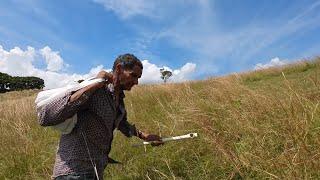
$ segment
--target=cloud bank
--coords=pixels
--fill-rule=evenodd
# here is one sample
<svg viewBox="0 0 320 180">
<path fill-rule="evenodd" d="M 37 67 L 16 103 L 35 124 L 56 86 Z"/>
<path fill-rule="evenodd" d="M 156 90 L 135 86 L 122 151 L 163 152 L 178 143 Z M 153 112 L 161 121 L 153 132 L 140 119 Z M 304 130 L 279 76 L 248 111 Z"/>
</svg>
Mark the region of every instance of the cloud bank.
<svg viewBox="0 0 320 180">
<path fill-rule="evenodd" d="M 174 70 L 169 67 L 163 66 L 165 67 L 161 67 L 151 63 L 147 60 L 143 60 L 142 62 L 144 67 L 143 74 L 140 81 L 142 83 L 159 83 L 163 81 L 160 77 L 160 68 L 163 68 L 172 72 L 173 76 L 168 79 L 168 82 L 180 82 L 191 79 L 192 76 L 196 69 L 196 64 L 192 63 L 186 63 L 185 65 L 178 69 L 174 69 Z"/>
<path fill-rule="evenodd" d="M 18 47 L 14 47 L 13 49 L 6 51 L 0 44 L 0 72 L 3 72 L 13 76 L 35 76 L 41 78 L 45 81 L 45 89 L 49 89 L 54 88 L 65 86 L 67 84 L 73 83 L 81 79 L 86 79 L 95 76 L 99 71 L 103 70 L 110 71 L 110 69 L 104 69 L 104 65 L 100 65 L 91 68 L 89 72 L 84 74 L 70 73 L 62 71 L 68 66 L 60 55 L 58 51 L 53 51 L 50 47 L 46 46 L 44 48 L 37 50 L 32 47 L 27 47 L 26 51 Z M 161 67 L 151 63 L 147 60 L 142 61 L 144 67 L 143 74 L 141 78 L 140 83 L 158 83 L 162 82 L 160 75 L 160 69 Z M 189 80 L 194 72 L 196 68 L 196 64 L 191 63 L 187 63 L 180 68 L 172 70 L 170 67 L 165 67 L 173 72 L 173 76 L 168 80 L 171 82 L 179 82 Z M 40 61 L 46 64 L 46 68 L 39 68 L 35 66 L 35 61 Z"/>
<path fill-rule="evenodd" d="M 272 67 L 281 66 L 287 64 L 287 61 L 285 60 L 281 60 L 277 57 L 276 57 L 272 59 L 267 63 L 265 64 L 260 63 L 256 64 L 254 68 L 256 70 L 266 69 Z"/>
<path fill-rule="evenodd" d="M 300 5 L 295 10 L 296 2 L 287 7 L 287 11 L 278 14 L 275 12 L 266 20 L 264 16 L 269 8 L 261 6 L 264 9 L 257 9 L 250 13 L 253 17 L 247 17 L 240 15 L 235 16 L 231 12 L 232 19 L 240 23 L 231 27 L 222 18 L 227 17 L 220 11 L 224 3 L 216 1 L 204 0 L 192 1 L 188 0 L 166 1 L 139 0 L 140 8 L 129 0 L 92 0 L 95 2 L 104 6 L 107 11 L 113 12 L 121 19 L 130 23 L 139 24 L 140 18 L 152 19 L 154 26 L 145 25 L 145 23 L 140 23 L 141 26 L 131 26 L 137 29 L 142 35 L 139 41 L 143 43 L 142 47 L 138 41 L 136 49 L 144 48 L 144 53 L 149 55 L 153 52 L 152 48 L 161 41 L 167 43 L 164 46 L 168 45 L 184 49 L 190 53 L 195 62 L 199 65 L 197 71 L 201 76 L 210 74 L 223 73 L 241 69 L 248 69 L 252 67 L 251 61 L 255 58 L 259 58 L 282 53 L 292 42 L 291 38 L 296 40 L 311 31 L 319 29 L 320 15 L 319 17 L 320 1 L 306 3 L 302 6 Z M 317 51 L 318 43 L 316 43 L 307 55 Z M 301 57 L 301 53 L 292 57 Z M 237 68 L 232 67 L 233 64 L 238 64 Z M 202 66 L 199 64 L 205 64 L 207 66 Z M 206 68 L 209 66 L 213 68 Z"/>
</svg>

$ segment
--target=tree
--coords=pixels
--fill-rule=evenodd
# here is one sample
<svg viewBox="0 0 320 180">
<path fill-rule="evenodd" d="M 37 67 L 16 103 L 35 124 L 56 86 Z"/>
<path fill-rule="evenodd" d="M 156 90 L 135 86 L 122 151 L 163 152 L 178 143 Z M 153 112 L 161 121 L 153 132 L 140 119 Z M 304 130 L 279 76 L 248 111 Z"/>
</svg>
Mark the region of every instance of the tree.
<svg viewBox="0 0 320 180">
<path fill-rule="evenodd" d="M 8 85 L 9 85 L 11 80 L 11 76 L 7 75 L 9 74 L 1 73 L 0 71 L 0 93 L 3 93 L 8 91 Z"/>
<path fill-rule="evenodd" d="M 172 76 L 172 72 L 168 70 L 166 70 L 163 68 L 160 69 L 161 79 L 165 80 L 164 81 L 164 83 L 166 83 L 168 79 Z"/>
<path fill-rule="evenodd" d="M 0 93 L 3 93 L 8 91 L 12 91 L 28 89 L 42 89 L 44 86 L 44 80 L 40 79 L 42 78 L 34 77 L 13 77 L 5 73 L 1 73 L 0 71 Z"/>
</svg>

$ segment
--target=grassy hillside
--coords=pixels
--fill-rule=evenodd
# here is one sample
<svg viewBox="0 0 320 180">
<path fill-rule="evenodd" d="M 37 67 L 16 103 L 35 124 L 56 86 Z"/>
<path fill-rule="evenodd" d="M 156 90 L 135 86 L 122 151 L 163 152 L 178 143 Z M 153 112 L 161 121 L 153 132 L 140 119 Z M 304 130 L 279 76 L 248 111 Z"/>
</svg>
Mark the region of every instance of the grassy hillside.
<svg viewBox="0 0 320 180">
<path fill-rule="evenodd" d="M 120 165 L 109 165 L 105 172 L 106 179 L 242 179 L 320 179 L 320 110 L 319 106 L 320 98 L 320 58 L 315 60 L 291 65 L 285 67 L 231 75 L 224 77 L 185 83 L 148 86 L 141 86 L 134 88 L 132 92 L 127 93 L 126 102 L 130 121 L 140 128 L 166 136 L 178 135 L 194 132 L 200 133 L 198 139 L 167 143 L 160 147 L 132 147 L 132 144 L 140 142 L 137 138 L 127 139 L 120 133 L 116 131 L 111 156 L 124 163 Z M 29 91 L 8 93 L 0 95 L 0 128 L 1 132 L 0 141 L 0 179 L 49 179 L 54 161 L 54 155 L 60 134 L 50 129 L 41 127 L 37 123 L 34 107 L 35 92 Z"/>
</svg>

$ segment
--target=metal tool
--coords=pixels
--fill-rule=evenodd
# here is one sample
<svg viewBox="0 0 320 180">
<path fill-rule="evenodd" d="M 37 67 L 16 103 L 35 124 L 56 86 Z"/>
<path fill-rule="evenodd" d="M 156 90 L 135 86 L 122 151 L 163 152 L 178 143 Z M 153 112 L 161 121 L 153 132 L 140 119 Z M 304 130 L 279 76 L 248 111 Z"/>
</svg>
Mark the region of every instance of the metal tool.
<svg viewBox="0 0 320 180">
<path fill-rule="evenodd" d="M 163 138 L 162 137 L 162 142 L 164 142 L 173 141 L 186 139 L 198 137 L 198 134 L 196 133 L 189 133 L 189 134 L 178 136 Z M 145 141 L 141 144 L 136 144 L 132 145 L 136 147 L 137 146 L 148 145 L 153 143 L 153 141 Z"/>
</svg>

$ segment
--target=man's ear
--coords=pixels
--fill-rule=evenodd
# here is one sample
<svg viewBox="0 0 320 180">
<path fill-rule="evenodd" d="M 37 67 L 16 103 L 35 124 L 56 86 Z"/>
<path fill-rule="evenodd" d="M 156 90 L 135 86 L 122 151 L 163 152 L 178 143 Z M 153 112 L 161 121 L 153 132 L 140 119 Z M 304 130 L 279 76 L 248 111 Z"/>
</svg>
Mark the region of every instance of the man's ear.
<svg viewBox="0 0 320 180">
<path fill-rule="evenodd" d="M 123 71 L 121 63 L 118 63 L 116 66 L 116 73 L 118 74 L 122 73 L 122 69 Z"/>
</svg>

